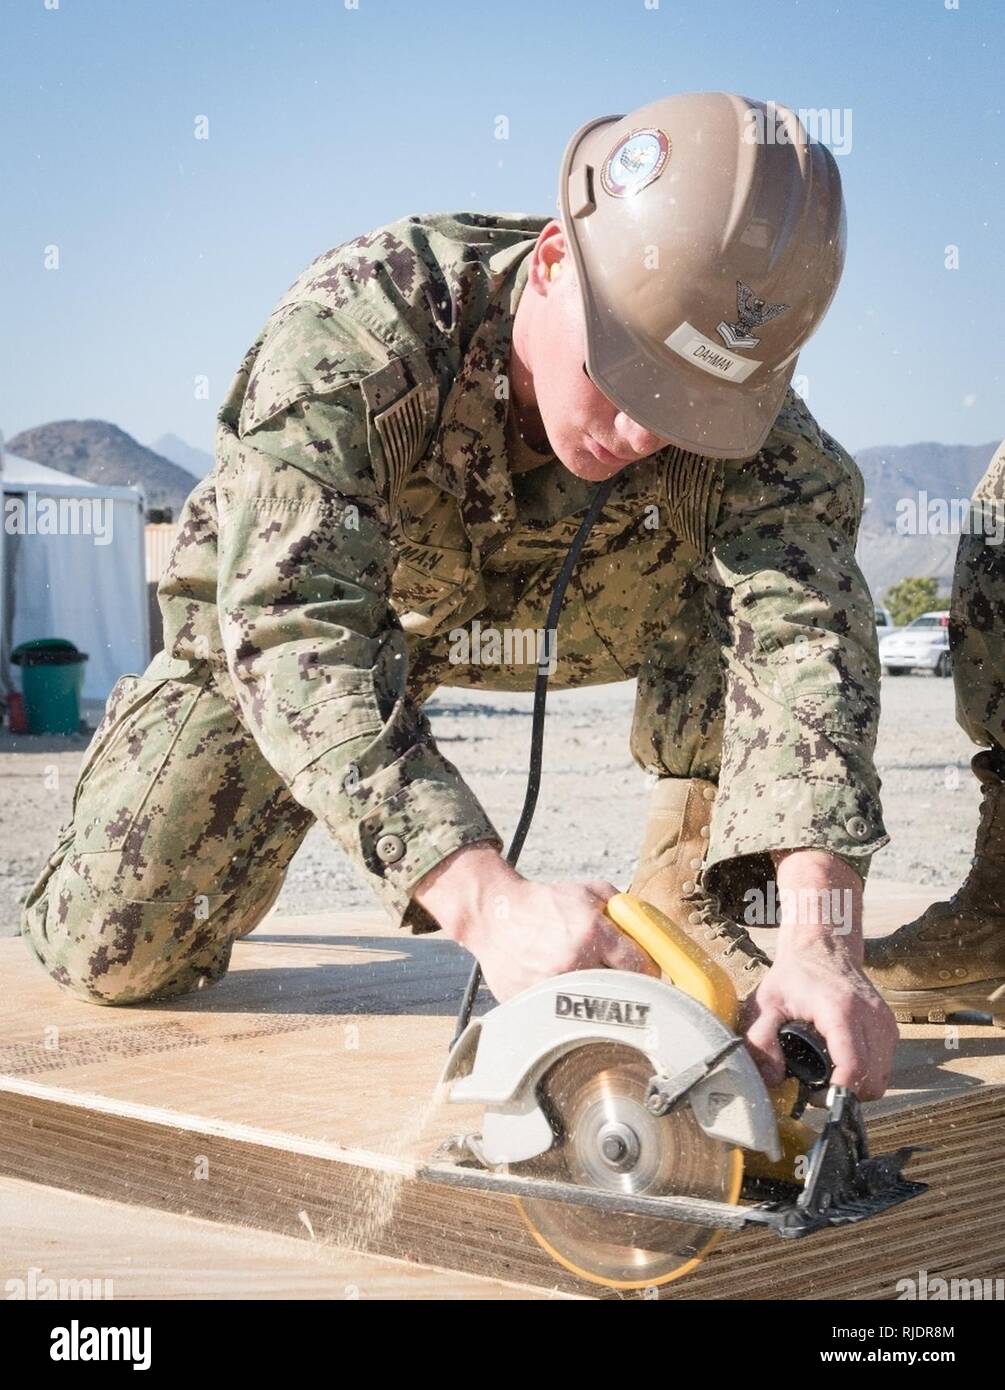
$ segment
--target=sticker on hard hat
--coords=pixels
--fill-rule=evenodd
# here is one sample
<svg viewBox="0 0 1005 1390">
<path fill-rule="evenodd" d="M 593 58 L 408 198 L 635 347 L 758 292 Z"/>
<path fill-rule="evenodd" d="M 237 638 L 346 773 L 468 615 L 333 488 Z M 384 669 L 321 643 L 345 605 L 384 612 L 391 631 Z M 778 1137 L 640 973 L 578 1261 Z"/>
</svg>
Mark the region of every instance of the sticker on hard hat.
<svg viewBox="0 0 1005 1390">
<path fill-rule="evenodd" d="M 787 311 L 789 307 L 786 303 L 769 303 L 760 297 L 748 286 L 737 280 L 737 320 L 733 322 L 721 321 L 717 326 L 717 330 L 728 348 L 750 348 L 758 346 L 762 340 L 753 336 L 751 330 L 760 327 Z"/>
<path fill-rule="evenodd" d="M 739 382 L 746 380 L 761 364 L 759 360 L 739 357 L 725 349 L 685 321 L 664 340 L 665 344 L 681 356 L 703 370 L 724 380 Z"/>
<path fill-rule="evenodd" d="M 624 197 L 635 194 L 658 177 L 665 167 L 671 153 L 671 142 L 666 132 L 657 128 L 646 128 L 634 131 L 627 137 L 619 141 L 603 163 L 601 174 L 602 185 L 611 196 Z"/>
</svg>

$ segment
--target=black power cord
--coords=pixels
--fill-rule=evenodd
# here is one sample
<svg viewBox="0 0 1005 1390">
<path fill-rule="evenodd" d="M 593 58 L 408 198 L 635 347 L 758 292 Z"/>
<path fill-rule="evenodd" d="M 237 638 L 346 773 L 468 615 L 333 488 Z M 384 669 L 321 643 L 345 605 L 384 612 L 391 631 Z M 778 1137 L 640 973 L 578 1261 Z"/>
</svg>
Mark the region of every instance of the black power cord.
<svg viewBox="0 0 1005 1390">
<path fill-rule="evenodd" d="M 552 591 L 547 616 L 543 659 L 539 663 L 535 681 L 530 756 L 527 787 L 520 817 L 505 858 L 512 867 L 516 866 L 534 816 L 541 782 L 544 724 L 549 677 L 550 660 L 557 637 L 559 617 L 566 590 L 589 532 L 608 499 L 616 481 L 616 474 L 599 485 L 566 555 Z M 482 977 L 480 964 L 475 962 L 460 1007 L 455 1032 L 450 1045 L 451 1049 L 468 1024 Z"/>
</svg>

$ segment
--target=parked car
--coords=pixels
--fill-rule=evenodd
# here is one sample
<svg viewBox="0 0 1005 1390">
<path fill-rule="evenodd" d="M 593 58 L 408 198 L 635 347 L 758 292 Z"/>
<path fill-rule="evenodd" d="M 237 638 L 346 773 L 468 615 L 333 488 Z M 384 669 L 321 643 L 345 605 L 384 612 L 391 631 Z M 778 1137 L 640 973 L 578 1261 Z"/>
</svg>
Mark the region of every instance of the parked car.
<svg viewBox="0 0 1005 1390">
<path fill-rule="evenodd" d="M 875 619 L 878 635 L 881 637 L 888 634 L 895 627 L 890 609 L 876 604 L 875 611 Z"/>
<path fill-rule="evenodd" d="M 948 677 L 952 673 L 948 636 L 949 612 L 944 610 L 926 612 L 906 626 L 879 638 L 879 654 L 884 674 L 898 675 L 917 669 L 929 670 L 941 677 Z"/>
</svg>

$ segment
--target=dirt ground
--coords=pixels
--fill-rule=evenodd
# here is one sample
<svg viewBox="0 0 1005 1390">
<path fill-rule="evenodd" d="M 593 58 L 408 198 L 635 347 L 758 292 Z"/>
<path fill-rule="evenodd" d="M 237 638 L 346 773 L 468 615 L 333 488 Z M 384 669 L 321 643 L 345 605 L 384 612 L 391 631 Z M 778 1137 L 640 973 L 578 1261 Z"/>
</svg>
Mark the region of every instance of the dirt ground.
<svg viewBox="0 0 1005 1390">
<path fill-rule="evenodd" d="M 627 751 L 635 683 L 550 694 L 545 747 L 545 773 L 535 821 L 520 864 L 530 877 L 545 879 L 603 878 L 627 888 L 644 825 L 648 782 Z M 925 675 L 886 678 L 877 758 L 882 781 L 885 820 L 893 841 L 873 859 L 872 875 L 933 887 L 933 898 L 958 886 L 969 864 L 979 805 L 978 785 L 967 767 L 973 748 L 954 721 L 952 682 Z M 75 777 L 88 738 L 16 738 L 0 731 L 0 936 L 17 933 L 18 908 L 55 841 L 59 825 L 69 816 Z M 504 837 L 515 827 L 524 792 L 531 718 L 531 696 L 441 690 L 428 707 L 435 734 L 445 754 L 459 766 Z M 287 913 L 372 906 L 374 900 L 339 848 L 315 825 L 295 857 L 276 907 Z M 93 727 L 102 711 L 92 707 L 85 712 Z"/>
</svg>

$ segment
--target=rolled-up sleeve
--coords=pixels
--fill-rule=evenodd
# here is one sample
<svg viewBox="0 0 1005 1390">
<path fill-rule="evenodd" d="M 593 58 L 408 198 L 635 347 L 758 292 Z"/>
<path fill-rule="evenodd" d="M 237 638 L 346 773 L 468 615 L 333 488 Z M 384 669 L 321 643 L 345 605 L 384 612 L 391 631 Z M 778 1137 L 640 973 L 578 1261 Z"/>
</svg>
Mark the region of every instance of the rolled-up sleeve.
<svg viewBox="0 0 1005 1390">
<path fill-rule="evenodd" d="M 818 848 L 842 856 L 865 878 L 872 854 L 888 841 L 880 804 L 880 782 L 873 759 L 878 724 L 880 675 L 873 600 L 853 553 L 862 509 L 862 480 L 854 461 L 817 424 L 803 403 L 791 394 L 763 450 L 754 459 L 727 463 L 721 503 L 708 558 L 708 578 L 719 590 L 728 636 L 725 645 L 725 701 L 719 791 L 710 832 L 707 872 L 714 883 L 714 865 L 734 858 L 788 848 Z"/>
<path fill-rule="evenodd" d="M 311 811 L 345 850 L 393 917 L 402 923 L 418 881 L 453 851 L 466 844 L 500 838 L 458 769 L 439 752 L 423 712 L 406 696 L 407 652 L 405 637 L 390 601 L 393 554 L 387 505 L 370 459 L 366 407 L 358 382 L 350 379 L 332 389 L 247 413 L 241 426 L 221 425 L 217 448 L 218 566 L 217 604 L 225 661 L 246 722 L 263 755 L 297 801 Z M 412 930 L 430 930 L 435 924 L 413 912 Z"/>
</svg>

